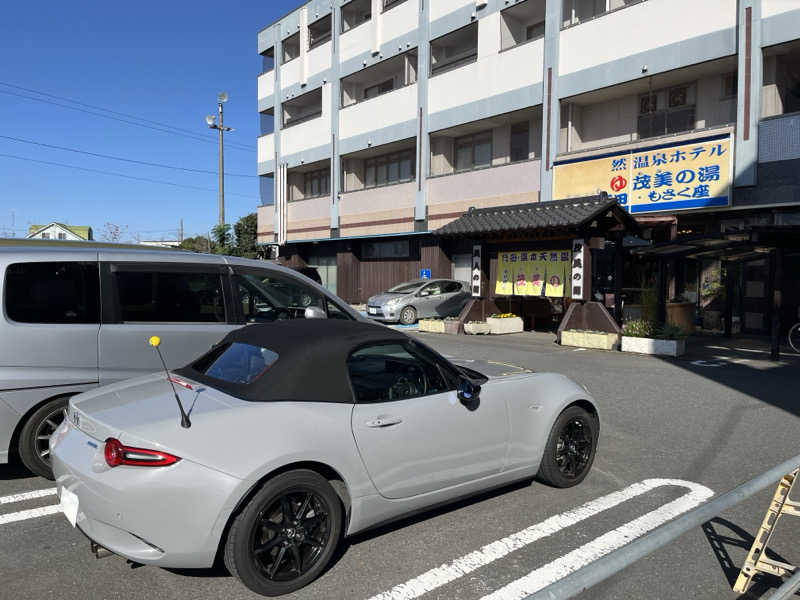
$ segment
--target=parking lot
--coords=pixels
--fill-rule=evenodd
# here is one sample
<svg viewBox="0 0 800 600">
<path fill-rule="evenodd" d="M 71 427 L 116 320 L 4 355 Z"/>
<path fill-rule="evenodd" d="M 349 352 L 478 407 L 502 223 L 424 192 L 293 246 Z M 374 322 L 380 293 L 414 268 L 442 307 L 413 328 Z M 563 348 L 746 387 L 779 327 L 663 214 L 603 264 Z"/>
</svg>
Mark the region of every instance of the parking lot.
<svg viewBox="0 0 800 600">
<path fill-rule="evenodd" d="M 314 599 L 435 598 L 507 600 L 520 597 L 586 564 L 710 496 L 720 494 L 797 453 L 799 357 L 791 354 L 773 364 L 762 345 L 710 338 L 694 342 L 686 356 L 675 360 L 559 347 L 550 334 L 529 333 L 502 337 L 453 337 L 412 333 L 447 355 L 489 360 L 566 373 L 592 392 L 601 410 L 601 439 L 597 458 L 590 476 L 578 487 L 560 491 L 533 481 L 505 488 L 354 537 L 326 574 L 306 588 L 288 597 Z M 131 566 L 116 556 L 97 561 L 89 552 L 89 542 L 57 512 L 53 483 L 28 475 L 17 465 L 0 466 L 0 598 L 250 598 L 255 597 L 223 570 L 183 571 Z M 737 598 L 730 590 L 773 492 L 773 486 L 584 594 L 588 598 Z M 800 530 L 788 517 L 781 522 L 771 547 L 780 561 L 800 562 L 800 551 L 792 541 Z M 753 598 L 774 587 L 776 581 L 767 579 L 752 588 Z"/>
</svg>

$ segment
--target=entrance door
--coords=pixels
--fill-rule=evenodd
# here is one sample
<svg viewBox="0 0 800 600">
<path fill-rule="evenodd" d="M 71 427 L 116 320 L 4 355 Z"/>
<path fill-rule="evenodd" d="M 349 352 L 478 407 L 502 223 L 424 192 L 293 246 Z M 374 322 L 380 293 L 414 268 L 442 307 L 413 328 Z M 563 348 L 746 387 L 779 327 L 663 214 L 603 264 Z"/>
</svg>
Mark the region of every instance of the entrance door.
<svg viewBox="0 0 800 600">
<path fill-rule="evenodd" d="M 767 332 L 768 326 L 769 305 L 767 295 L 769 264 L 768 260 L 762 258 L 761 260 L 746 262 L 741 265 L 741 284 L 742 298 L 741 309 L 742 331 L 746 333 L 754 333 L 761 334 Z"/>
<path fill-rule="evenodd" d="M 469 283 L 471 280 L 472 267 L 471 258 L 471 254 L 457 254 L 453 256 L 453 262 L 452 275 L 453 279 L 462 282 Z"/>
<path fill-rule="evenodd" d="M 318 255 L 309 257 L 307 262 L 308 266 L 316 268 L 320 276 L 321 282 L 324 287 L 333 294 L 337 294 L 337 256 L 334 254 L 330 255 Z"/>
<path fill-rule="evenodd" d="M 448 364 L 436 365 L 437 357 L 429 355 L 411 342 L 375 344 L 358 349 L 348 360 L 348 368 L 356 402 L 352 414 L 352 431 L 362 459 L 372 481 L 382 496 L 393 499 L 409 497 L 468 482 L 500 472 L 504 464 L 508 438 L 507 410 L 504 397 L 489 394 L 481 395 L 478 406 L 467 407 L 458 400 L 456 390 L 457 378 Z"/>
</svg>

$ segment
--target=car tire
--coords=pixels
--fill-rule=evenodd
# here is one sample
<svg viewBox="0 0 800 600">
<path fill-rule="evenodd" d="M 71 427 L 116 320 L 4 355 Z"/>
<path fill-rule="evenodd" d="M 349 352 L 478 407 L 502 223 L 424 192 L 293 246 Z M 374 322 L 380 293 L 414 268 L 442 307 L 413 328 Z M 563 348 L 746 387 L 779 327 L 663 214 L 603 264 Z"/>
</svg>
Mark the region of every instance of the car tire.
<svg viewBox="0 0 800 600">
<path fill-rule="evenodd" d="M 45 403 L 33 412 L 25 423 L 20 433 L 18 448 L 20 458 L 24 466 L 32 472 L 47 479 L 54 479 L 49 457 L 48 438 L 63 421 L 63 412 L 67 405 L 69 397 L 59 397 Z"/>
<path fill-rule="evenodd" d="M 314 471 L 302 469 L 285 472 L 267 481 L 247 503 L 232 523 L 225 543 L 224 562 L 229 571 L 253 592 L 267 596 L 276 596 L 289 593 L 303 587 L 318 577 L 325 569 L 333 557 L 342 533 L 343 517 L 342 503 L 334 489 L 326 479 Z"/>
<path fill-rule="evenodd" d="M 415 309 L 411 306 L 406 306 L 401 310 L 399 318 L 400 323 L 407 325 L 411 325 L 417 322 L 417 313 Z"/>
<path fill-rule="evenodd" d="M 556 488 L 565 488 L 574 486 L 581 482 L 590 471 L 596 452 L 599 429 L 599 424 L 596 417 L 580 406 L 575 405 L 567 408 L 556 419 L 548 438 L 537 476 L 543 482 Z"/>
</svg>

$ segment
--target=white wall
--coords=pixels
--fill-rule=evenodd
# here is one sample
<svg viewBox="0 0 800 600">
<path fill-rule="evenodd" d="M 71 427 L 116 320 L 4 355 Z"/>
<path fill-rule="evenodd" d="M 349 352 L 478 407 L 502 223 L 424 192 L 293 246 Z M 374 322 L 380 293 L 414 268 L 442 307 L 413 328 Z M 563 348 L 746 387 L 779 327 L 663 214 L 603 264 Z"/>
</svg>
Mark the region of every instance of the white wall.
<svg viewBox="0 0 800 600">
<path fill-rule="evenodd" d="M 341 140 L 380 129 L 407 122 L 416 118 L 417 93 L 417 85 L 413 84 L 405 87 L 347 107 L 341 110 L 339 114 L 340 122 L 339 129 Z"/>
<path fill-rule="evenodd" d="M 339 51 L 340 57 L 340 62 L 344 63 L 353 58 L 368 50 L 372 47 L 372 42 L 374 34 L 375 21 L 374 16 L 371 20 L 339 35 L 340 45 Z"/>
<path fill-rule="evenodd" d="M 331 66 L 331 46 L 332 42 L 329 41 L 319 46 L 314 48 L 308 52 L 307 57 L 308 70 L 307 77 L 311 77 L 330 68 Z"/>
<path fill-rule="evenodd" d="M 285 64 L 280 66 L 281 71 L 280 76 L 280 81 L 282 89 L 285 89 L 300 82 L 302 58 L 298 57 Z M 281 98 L 282 100 L 286 98 Z"/>
<path fill-rule="evenodd" d="M 800 9 L 800 2 L 797 0 L 761 0 L 761 15 L 762 19 L 782 13 Z"/>
<path fill-rule="evenodd" d="M 640 53 L 736 26 L 737 4 L 734 0 L 649 0 L 604 17 L 598 18 L 564 30 L 560 34 L 559 72 L 562 76 Z"/>
<path fill-rule="evenodd" d="M 430 3 L 429 14 L 429 18 L 431 22 L 435 21 L 444 16 L 464 7 L 471 6 L 474 10 L 475 4 L 475 0 L 428 0 Z"/>
<path fill-rule="evenodd" d="M 274 141 L 274 134 L 268 134 L 257 138 L 257 162 L 260 163 L 271 161 L 275 158 L 274 154 L 275 150 Z"/>
<path fill-rule="evenodd" d="M 381 42 L 388 42 L 418 29 L 419 21 L 418 15 L 419 11 L 419 0 L 406 0 L 402 4 L 382 13 L 381 36 Z M 432 4 L 437 4 L 435 0 Z"/>
<path fill-rule="evenodd" d="M 275 74 L 274 71 L 269 71 L 258 76 L 257 83 L 257 91 L 259 100 L 273 95 L 274 91 Z"/>
<path fill-rule="evenodd" d="M 476 62 L 432 77 L 429 81 L 429 112 L 432 114 L 509 92 L 541 82 L 542 69 L 532 67 L 543 64 L 543 40 L 538 40 L 519 46 L 498 54 L 499 46 L 499 22 L 496 30 L 486 27 L 487 32 L 481 33 L 488 18 L 481 21 L 479 28 L 479 57 Z"/>
<path fill-rule="evenodd" d="M 289 127 L 280 131 L 281 138 L 281 155 L 286 156 L 329 144 L 331 140 L 331 85 L 329 83 L 322 86 L 322 116 Z"/>
</svg>

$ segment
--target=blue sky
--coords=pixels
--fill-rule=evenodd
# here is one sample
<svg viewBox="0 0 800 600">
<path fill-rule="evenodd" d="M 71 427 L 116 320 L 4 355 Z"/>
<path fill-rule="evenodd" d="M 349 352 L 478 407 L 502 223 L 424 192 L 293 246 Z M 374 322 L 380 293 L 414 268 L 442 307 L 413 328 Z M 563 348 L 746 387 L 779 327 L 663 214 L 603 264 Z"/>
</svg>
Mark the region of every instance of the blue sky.
<svg viewBox="0 0 800 600">
<path fill-rule="evenodd" d="M 228 0 L 222 3 L 203 0 L 142 0 L 138 2 L 28 0 L 4 3 L 0 21 L 0 110 L 4 118 L 0 135 L 154 163 L 211 171 L 209 175 L 132 164 L 22 143 L 0 137 L 0 235 L 13 229 L 17 237 L 23 236 L 29 224 L 56 221 L 92 226 L 98 239 L 107 221 L 128 229 L 128 239 L 174 239 L 182 217 L 186 236 L 206 232 L 217 222 L 217 133 L 205 127 L 204 116 L 216 112 L 216 93 L 225 89 L 231 98 L 225 106 L 225 123 L 237 130 L 226 136 L 225 173 L 253 175 L 249 177 L 225 177 L 227 223 L 255 210 L 260 201 L 256 173 L 256 138 L 258 134 L 256 79 L 261 67 L 257 47 L 257 31 L 299 4 L 299 0 Z M 100 111 L 19 89 L 26 88 L 135 116 L 192 132 L 201 140 L 148 129 L 31 99 L 36 98 L 95 112 Z M 204 189 L 188 189 L 15 159 L 9 155 L 169 182 Z"/>
</svg>

